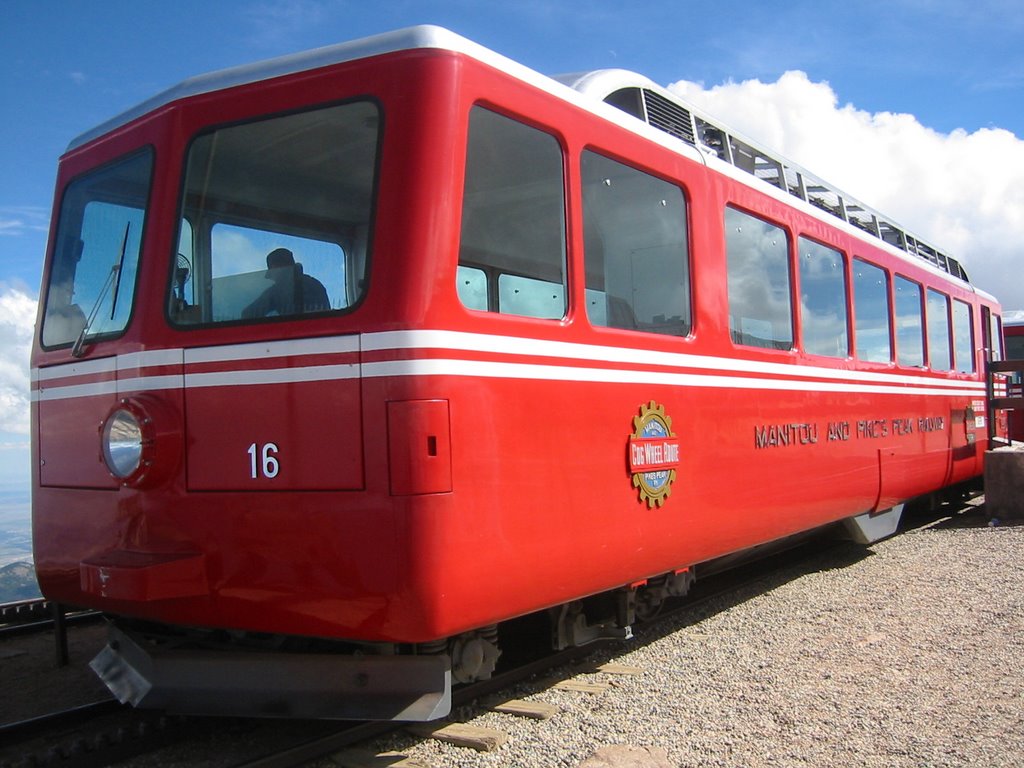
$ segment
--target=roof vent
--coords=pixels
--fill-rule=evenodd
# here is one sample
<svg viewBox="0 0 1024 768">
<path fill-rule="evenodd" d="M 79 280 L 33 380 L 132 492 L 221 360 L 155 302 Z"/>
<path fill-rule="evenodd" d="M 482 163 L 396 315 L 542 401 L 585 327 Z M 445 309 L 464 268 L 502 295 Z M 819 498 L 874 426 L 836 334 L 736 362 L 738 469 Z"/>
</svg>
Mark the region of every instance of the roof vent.
<svg viewBox="0 0 1024 768">
<path fill-rule="evenodd" d="M 679 105 L 648 89 L 642 89 L 643 97 L 648 123 L 653 126 L 690 144 L 696 146 L 692 116 L 688 110 Z"/>
</svg>

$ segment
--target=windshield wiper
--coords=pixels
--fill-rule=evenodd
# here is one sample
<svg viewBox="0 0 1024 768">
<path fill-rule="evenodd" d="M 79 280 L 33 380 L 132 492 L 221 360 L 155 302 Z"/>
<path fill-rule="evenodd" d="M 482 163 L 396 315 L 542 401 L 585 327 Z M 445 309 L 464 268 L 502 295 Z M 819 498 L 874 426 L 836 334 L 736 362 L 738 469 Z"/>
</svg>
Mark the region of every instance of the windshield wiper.
<svg viewBox="0 0 1024 768">
<path fill-rule="evenodd" d="M 77 358 L 82 357 L 84 353 L 83 349 L 86 337 L 95 319 L 101 305 L 108 291 L 116 281 L 119 287 L 119 277 L 125 257 L 131 222 L 127 221 L 120 253 L 117 261 L 113 264 L 97 298 L 71 350 L 71 356 Z M 111 318 L 112 320 L 116 307 L 117 288 L 115 290 L 114 299 L 112 303 Z"/>
</svg>

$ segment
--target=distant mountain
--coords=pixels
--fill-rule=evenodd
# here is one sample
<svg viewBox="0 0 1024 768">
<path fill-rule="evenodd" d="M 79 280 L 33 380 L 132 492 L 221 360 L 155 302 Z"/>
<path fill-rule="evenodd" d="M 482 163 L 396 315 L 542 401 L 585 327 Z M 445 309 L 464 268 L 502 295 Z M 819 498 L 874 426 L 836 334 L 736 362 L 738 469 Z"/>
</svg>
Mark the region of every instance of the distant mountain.
<svg viewBox="0 0 1024 768">
<path fill-rule="evenodd" d="M 30 498 L 27 487 L 24 488 L 0 481 L 0 569 L 20 563 L 29 563 L 33 562 Z"/>
<path fill-rule="evenodd" d="M 11 602 L 41 597 L 36 579 L 34 567 L 30 562 L 15 562 L 0 568 L 0 603 Z"/>
</svg>

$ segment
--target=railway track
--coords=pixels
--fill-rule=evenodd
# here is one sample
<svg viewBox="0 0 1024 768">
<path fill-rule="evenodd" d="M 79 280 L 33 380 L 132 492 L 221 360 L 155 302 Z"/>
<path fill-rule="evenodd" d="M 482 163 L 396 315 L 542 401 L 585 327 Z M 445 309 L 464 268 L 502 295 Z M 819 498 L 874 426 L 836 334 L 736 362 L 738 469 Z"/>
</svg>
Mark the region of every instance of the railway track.
<svg viewBox="0 0 1024 768">
<path fill-rule="evenodd" d="M 102 619 L 102 614 L 94 610 L 70 608 L 42 598 L 0 604 L 0 638 L 31 634 L 50 630 L 60 625 L 69 626 L 97 622 Z"/>
<path fill-rule="evenodd" d="M 59 766 L 63 768 L 92 768 L 109 765 L 158 750 L 183 734 L 182 728 L 192 728 L 183 718 L 169 718 L 159 714 L 135 712 L 113 699 L 107 699 L 0 726 L 0 768 L 30 768 L 34 766 Z"/>
</svg>

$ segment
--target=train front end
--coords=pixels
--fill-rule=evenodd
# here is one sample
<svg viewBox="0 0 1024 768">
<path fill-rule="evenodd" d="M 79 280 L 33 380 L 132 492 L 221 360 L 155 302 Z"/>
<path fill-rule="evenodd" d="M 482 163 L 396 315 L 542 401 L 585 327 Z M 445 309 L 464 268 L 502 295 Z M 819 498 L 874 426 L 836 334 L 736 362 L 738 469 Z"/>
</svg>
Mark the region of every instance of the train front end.
<svg viewBox="0 0 1024 768">
<path fill-rule="evenodd" d="M 447 488 L 443 406 L 416 401 L 415 389 L 383 391 L 361 376 L 363 334 L 399 323 L 411 301 L 403 288 L 424 268 L 406 257 L 420 230 L 411 169 L 447 160 L 417 157 L 417 136 L 433 129 L 419 114 L 424 101 L 440 100 L 454 56 L 436 47 L 430 29 L 365 41 L 191 80 L 75 142 L 61 160 L 32 364 L 35 558 L 41 589 L 52 601 L 100 609 L 114 619 L 114 637 L 93 666 L 120 698 L 141 706 L 200 713 L 425 720 L 444 715 L 450 705 L 450 656 L 418 644 L 437 639 L 418 548 L 431 540 L 400 520 L 408 498 L 443 508 Z M 407 476 L 389 477 L 387 452 L 398 452 Z"/>
</svg>

